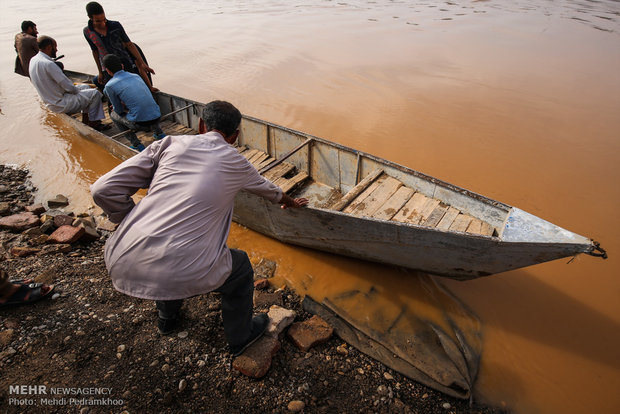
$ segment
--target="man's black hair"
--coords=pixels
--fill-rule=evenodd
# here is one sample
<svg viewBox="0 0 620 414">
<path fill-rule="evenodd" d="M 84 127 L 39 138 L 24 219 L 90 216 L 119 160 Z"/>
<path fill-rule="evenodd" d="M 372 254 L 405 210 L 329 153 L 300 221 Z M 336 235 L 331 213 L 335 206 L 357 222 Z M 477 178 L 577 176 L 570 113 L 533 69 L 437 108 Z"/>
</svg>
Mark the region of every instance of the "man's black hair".
<svg viewBox="0 0 620 414">
<path fill-rule="evenodd" d="M 202 114 L 202 118 L 205 123 L 208 130 L 217 130 L 223 133 L 227 137 L 233 134 L 239 127 L 241 120 L 241 114 L 239 110 L 229 102 L 216 100 L 209 103 L 204 107 Z"/>
<path fill-rule="evenodd" d="M 109 54 L 105 56 L 104 56 L 102 60 L 103 65 L 104 69 L 108 69 L 109 70 L 114 74 L 119 71 L 123 69 L 122 62 L 120 58 L 117 55 L 113 54 Z"/>
<path fill-rule="evenodd" d="M 101 14 L 105 13 L 103 8 L 99 3 L 95 2 L 89 2 L 86 6 L 86 11 L 89 18 L 92 18 L 92 16 Z"/>
<path fill-rule="evenodd" d="M 34 22 L 25 20 L 21 24 L 21 28 L 22 32 L 26 33 L 29 28 L 37 26 L 36 25 Z"/>
<path fill-rule="evenodd" d="M 50 45 L 54 44 L 55 42 L 56 41 L 52 38 L 48 36 L 40 36 L 38 39 L 37 44 L 39 49 L 41 50 L 45 48 Z"/>
</svg>

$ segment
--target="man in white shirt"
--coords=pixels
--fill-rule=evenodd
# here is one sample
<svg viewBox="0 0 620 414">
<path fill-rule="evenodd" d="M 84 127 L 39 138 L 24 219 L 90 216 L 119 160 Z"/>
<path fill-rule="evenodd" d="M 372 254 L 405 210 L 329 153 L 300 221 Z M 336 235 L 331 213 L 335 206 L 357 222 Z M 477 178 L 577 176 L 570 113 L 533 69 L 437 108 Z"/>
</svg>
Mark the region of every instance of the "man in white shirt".
<svg viewBox="0 0 620 414">
<path fill-rule="evenodd" d="M 237 139 L 241 117 L 239 110 L 227 102 L 215 101 L 206 105 L 202 117 L 207 127 L 207 133 L 189 136 L 169 136 L 153 143 L 142 152 L 119 165 L 96 181 L 91 188 L 94 201 L 108 214 L 110 220 L 121 224 L 107 242 L 104 256 L 114 287 L 125 294 L 141 298 L 155 300 L 159 314 L 159 329 L 162 334 L 172 333 L 183 298 L 214 291 L 222 293 L 222 312 L 225 334 L 232 353 L 237 356 L 264 333 L 269 318 L 264 314 L 252 318 L 253 296 L 253 271 L 246 252 L 226 247 L 232 216 L 235 195 L 242 190 L 252 192 L 273 203 L 280 203 L 287 207 L 304 207 L 309 201 L 304 198 L 292 199 L 277 186 L 266 179 L 232 145 Z M 138 189 L 149 187 L 148 193 L 136 206 L 131 197 Z"/>
<path fill-rule="evenodd" d="M 102 101 L 102 94 L 96 89 L 83 85 L 76 87 L 73 83 L 63 72 L 54 60 L 57 52 L 57 43 L 52 37 L 42 36 L 38 40 L 39 52 L 30 60 L 29 71 L 31 81 L 47 108 L 54 112 L 70 114 L 79 112 L 83 112 L 83 121 L 98 130 L 108 129 L 100 123 L 104 116 Z"/>
</svg>

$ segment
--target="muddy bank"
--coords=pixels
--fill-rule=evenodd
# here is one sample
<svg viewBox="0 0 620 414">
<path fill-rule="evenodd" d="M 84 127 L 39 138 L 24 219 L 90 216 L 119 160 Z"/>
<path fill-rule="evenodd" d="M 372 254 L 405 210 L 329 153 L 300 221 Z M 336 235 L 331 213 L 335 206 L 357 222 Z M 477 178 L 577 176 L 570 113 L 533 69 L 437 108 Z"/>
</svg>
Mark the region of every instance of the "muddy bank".
<svg viewBox="0 0 620 414">
<path fill-rule="evenodd" d="M 102 255 L 105 240 L 110 233 L 100 229 L 98 238 L 69 242 L 70 248 L 51 252 L 32 242 L 37 231 L 0 231 L 0 267 L 14 279 L 34 278 L 38 281 L 56 285 L 55 297 L 34 304 L 0 309 L 0 407 L 6 412 L 78 412 L 82 413 L 197 412 L 312 412 L 493 413 L 501 411 L 448 397 L 410 380 L 348 346 L 335 336 L 305 352 L 300 351 L 286 335 L 279 336 L 280 348 L 273 358 L 267 374 L 260 379 L 250 378 L 235 370 L 224 340 L 218 294 L 209 294 L 187 300 L 183 309 L 183 322 L 172 336 L 159 336 L 155 325 L 156 313 L 152 302 L 129 297 L 114 291 L 107 275 Z M 26 172 L 0 166 L 0 203 L 5 203 L 2 215 L 7 216 L 21 212 L 32 204 L 34 188 L 28 184 Z M 296 311 L 295 321 L 308 320 L 312 316 L 301 309 L 301 299 L 291 290 L 265 285 L 260 305 L 263 312 L 273 304 Z M 36 386 L 44 385 L 47 394 L 17 394 L 17 385 Z M 40 250 L 20 257 L 15 255 L 14 247 L 28 247 Z M 70 203 L 63 211 L 70 211 Z"/>
</svg>

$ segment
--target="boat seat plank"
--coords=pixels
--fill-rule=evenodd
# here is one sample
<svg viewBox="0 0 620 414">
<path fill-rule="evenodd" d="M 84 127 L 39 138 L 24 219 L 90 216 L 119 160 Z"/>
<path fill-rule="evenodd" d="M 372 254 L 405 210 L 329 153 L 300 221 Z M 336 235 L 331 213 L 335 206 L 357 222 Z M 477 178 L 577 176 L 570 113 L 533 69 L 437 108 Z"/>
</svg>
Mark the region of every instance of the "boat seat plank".
<svg viewBox="0 0 620 414">
<path fill-rule="evenodd" d="M 415 191 L 403 185 L 398 189 L 394 195 L 387 200 L 386 199 L 385 203 L 371 216 L 378 219 L 386 220 L 390 220 L 406 203 L 413 195 Z"/>
<path fill-rule="evenodd" d="M 410 199 L 397 213 L 392 219 L 392 220 L 400 222 L 407 222 L 407 218 L 415 212 L 421 209 L 426 202 L 429 198 L 422 194 L 417 192 Z"/>
<path fill-rule="evenodd" d="M 285 179 L 286 181 L 282 184 L 280 186 L 284 193 L 288 193 L 292 190 L 299 186 L 302 183 L 309 177 L 307 173 L 302 171 L 297 174 L 291 178 L 289 179 Z"/>
<path fill-rule="evenodd" d="M 273 168 L 267 171 L 263 176 L 272 182 L 278 178 L 282 177 L 293 171 L 295 168 L 295 166 L 289 163 L 284 162 Z"/>
<path fill-rule="evenodd" d="M 413 211 L 413 214 L 409 215 L 406 220 L 407 223 L 415 224 L 419 224 L 425 222 L 431 214 L 440 203 L 440 201 L 436 199 L 429 198 L 425 203 L 420 210 Z"/>
<path fill-rule="evenodd" d="M 456 218 L 460 213 L 461 212 L 457 209 L 453 207 L 449 207 L 448 209 L 442 218 L 436 226 L 437 230 L 448 230 Z"/>
<path fill-rule="evenodd" d="M 355 208 L 352 214 L 358 216 L 372 216 L 385 202 L 388 199 L 395 194 L 398 189 L 403 186 L 403 183 L 393 177 L 387 176 L 384 181 L 362 202 Z"/>
<path fill-rule="evenodd" d="M 363 203 L 365 199 L 369 197 L 376 188 L 380 186 L 387 177 L 388 175 L 382 174 L 379 178 L 372 183 L 354 199 L 350 203 L 347 207 L 341 210 L 346 213 L 352 213 L 356 209 L 359 204 Z"/>
<path fill-rule="evenodd" d="M 459 214 L 456 218 L 453 223 L 448 230 L 453 231 L 465 232 L 467 228 L 473 219 L 473 217 L 466 214 Z"/>
<path fill-rule="evenodd" d="M 378 169 L 373 171 L 369 174 L 361 181 L 348 192 L 339 200 L 331 208 L 336 211 L 340 211 L 347 206 L 380 176 L 384 170 Z"/>
<path fill-rule="evenodd" d="M 440 221 L 443 217 L 447 211 L 449 207 L 440 203 L 431 213 L 425 221 L 420 224 L 431 227 L 435 227 Z"/>
<path fill-rule="evenodd" d="M 275 160 L 274 158 L 269 156 L 269 157 L 264 160 L 257 165 L 256 168 L 257 170 L 261 170 L 263 168 L 268 165 Z"/>
<path fill-rule="evenodd" d="M 237 146 L 236 148 L 237 150 L 240 154 L 247 150 L 248 148 L 248 147 L 244 145 L 242 146 Z"/>
</svg>

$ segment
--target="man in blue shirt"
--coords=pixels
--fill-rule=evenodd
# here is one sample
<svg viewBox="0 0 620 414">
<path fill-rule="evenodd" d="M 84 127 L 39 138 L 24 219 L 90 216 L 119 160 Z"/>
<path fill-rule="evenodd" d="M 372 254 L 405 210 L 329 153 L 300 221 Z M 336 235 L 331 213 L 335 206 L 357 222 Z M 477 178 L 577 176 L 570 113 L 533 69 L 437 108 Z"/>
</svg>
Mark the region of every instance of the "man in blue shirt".
<svg viewBox="0 0 620 414">
<path fill-rule="evenodd" d="M 104 91 L 113 107 L 110 116 L 120 131 L 129 131 L 126 135 L 130 142 L 132 148 L 141 151 L 145 148 L 133 131 L 139 130 L 146 131 L 153 131 L 155 140 L 161 139 L 165 136 L 159 124 L 161 112 L 150 91 L 139 75 L 124 71 L 121 59 L 113 54 L 108 54 L 102 59 L 103 67 L 111 78 L 105 86 Z"/>
</svg>

